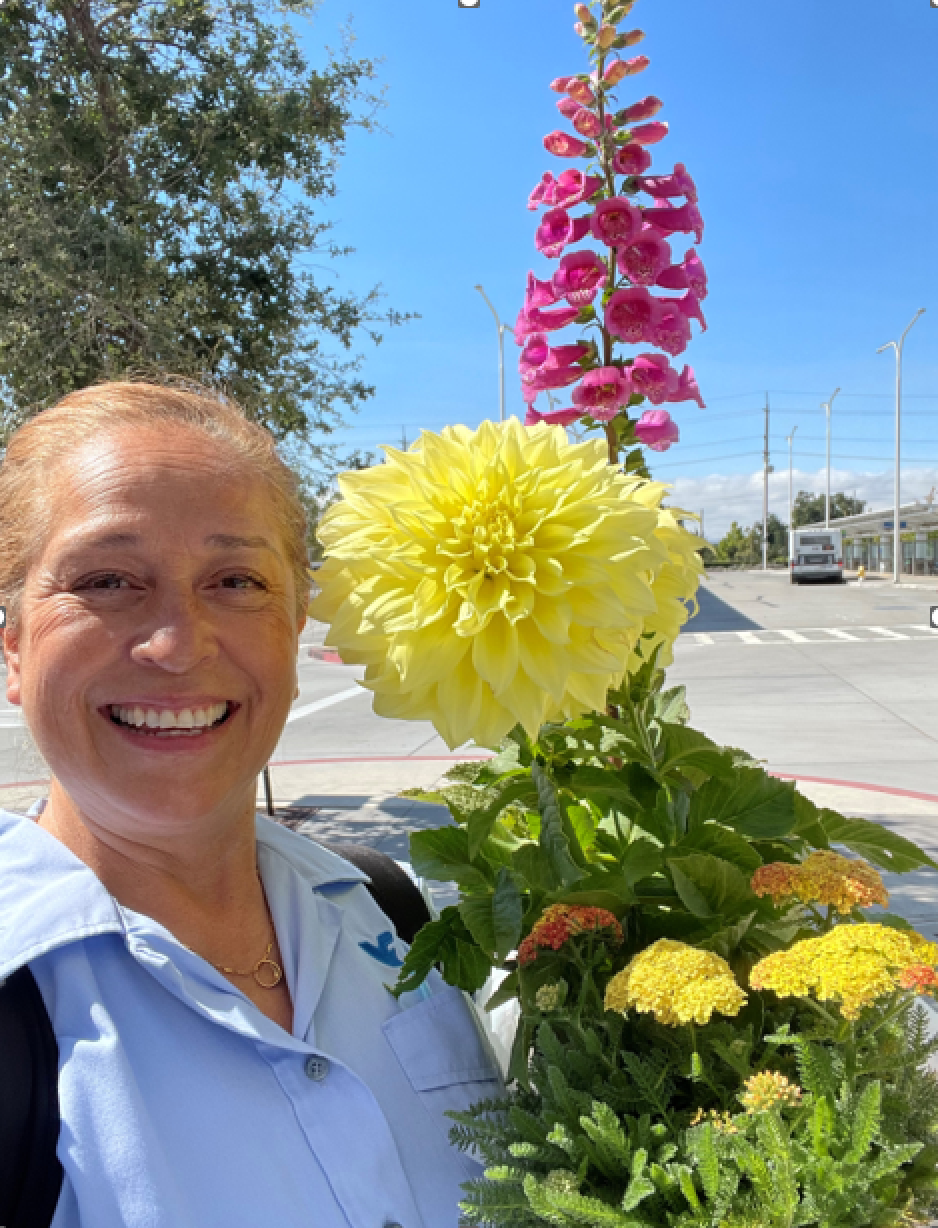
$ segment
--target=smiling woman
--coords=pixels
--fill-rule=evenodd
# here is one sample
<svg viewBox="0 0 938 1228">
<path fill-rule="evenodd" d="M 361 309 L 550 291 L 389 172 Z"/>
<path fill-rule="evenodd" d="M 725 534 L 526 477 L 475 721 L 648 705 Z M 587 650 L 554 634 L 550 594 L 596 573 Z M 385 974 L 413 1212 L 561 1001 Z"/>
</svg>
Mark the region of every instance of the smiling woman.
<svg viewBox="0 0 938 1228">
<path fill-rule="evenodd" d="M 266 431 L 248 421 L 237 407 L 203 391 L 139 384 L 110 384 L 76 393 L 19 428 L 0 467 L 0 596 L 10 615 L 3 634 L 8 700 L 18 705 L 52 773 L 49 796 L 32 817 L 0 812 L 0 979 L 28 968 L 58 1041 L 61 1181 L 55 1228 L 271 1224 L 341 1228 L 390 1224 L 456 1226 L 460 1183 L 475 1169 L 449 1147 L 444 1110 L 465 1106 L 498 1088 L 496 1068 L 462 996 L 436 979 L 426 995 L 394 998 L 386 990 L 387 968 L 373 951 L 396 953 L 390 926 L 350 863 L 255 814 L 257 777 L 281 735 L 297 686 L 296 655 L 309 594 L 304 515 L 293 480 Z"/>
</svg>

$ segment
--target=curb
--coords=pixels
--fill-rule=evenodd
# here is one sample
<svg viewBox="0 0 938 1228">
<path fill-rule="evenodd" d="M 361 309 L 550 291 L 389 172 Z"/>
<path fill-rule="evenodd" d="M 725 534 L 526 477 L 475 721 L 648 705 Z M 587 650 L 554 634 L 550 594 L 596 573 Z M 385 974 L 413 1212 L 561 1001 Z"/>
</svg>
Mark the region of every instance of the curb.
<svg viewBox="0 0 938 1228">
<path fill-rule="evenodd" d="M 768 774 L 776 778 L 822 784 L 836 787 L 847 788 L 878 793 L 924 801 L 938 804 L 938 795 L 904 789 L 896 787 L 810 776 L 799 775 L 783 772 L 772 772 Z"/>
<path fill-rule="evenodd" d="M 335 650 L 318 646 L 311 646 L 308 650 L 308 658 L 330 663 L 344 664 L 341 657 Z"/>
</svg>

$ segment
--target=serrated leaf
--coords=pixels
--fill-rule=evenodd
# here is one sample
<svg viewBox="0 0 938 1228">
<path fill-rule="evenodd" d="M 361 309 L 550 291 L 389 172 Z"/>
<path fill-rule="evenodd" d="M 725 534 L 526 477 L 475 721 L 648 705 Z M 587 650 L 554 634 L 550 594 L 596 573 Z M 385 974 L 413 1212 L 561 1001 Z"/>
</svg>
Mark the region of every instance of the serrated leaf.
<svg viewBox="0 0 938 1228">
<path fill-rule="evenodd" d="M 568 886 L 583 877 L 583 873 L 572 860 L 569 843 L 564 827 L 563 818 L 555 788 L 541 765 L 536 762 L 532 765 L 532 773 L 538 796 L 538 806 L 541 816 L 540 847 L 547 857 L 552 869 L 563 886 Z"/>
<path fill-rule="evenodd" d="M 938 864 L 915 844 L 878 823 L 858 818 L 847 818 L 827 809 L 820 811 L 820 821 L 829 842 L 844 845 L 878 867 L 898 874 L 923 867 L 938 869 Z"/>
<path fill-rule="evenodd" d="M 484 890 L 493 884 L 494 876 L 490 868 L 483 863 L 471 864 L 469 856 L 468 832 L 462 827 L 447 827 L 415 832 L 410 835 L 411 862 L 417 875 L 437 881 L 455 881 L 464 889 Z"/>
<path fill-rule="evenodd" d="M 510 872 L 502 867 L 498 872 L 494 891 L 481 895 L 472 894 L 463 897 L 458 906 L 461 917 L 478 945 L 486 952 L 502 960 L 516 947 L 520 939 L 523 910 L 522 896 Z"/>
<path fill-rule="evenodd" d="M 722 749 L 699 731 L 677 724 L 661 725 L 662 737 L 662 750 L 657 772 L 662 776 L 686 766 L 698 768 L 711 775 L 719 777 L 731 775 L 734 769 Z"/>
<path fill-rule="evenodd" d="M 730 862 L 706 853 L 695 853 L 676 858 L 668 856 L 667 863 L 675 888 L 688 909 L 697 917 L 720 916 L 738 916 L 742 911 L 753 909 L 758 902 L 750 887 L 749 878 Z"/>
<path fill-rule="evenodd" d="M 489 837 L 500 814 L 511 802 L 522 801 L 533 801 L 536 795 L 533 783 L 529 775 L 525 773 L 520 777 L 512 776 L 502 784 L 488 806 L 470 813 L 466 825 L 468 836 L 468 852 L 470 860 L 475 861 L 485 842 Z"/>
<path fill-rule="evenodd" d="M 745 874 L 751 876 L 762 864 L 762 859 L 750 842 L 730 829 L 708 821 L 701 826 L 696 827 L 681 838 L 673 848 L 673 855 L 682 855 L 693 852 L 702 852 L 709 853 L 735 865 Z"/>
<path fill-rule="evenodd" d="M 511 864 L 513 869 L 531 889 L 546 892 L 552 892 L 561 888 L 562 882 L 550 858 L 540 846 L 532 843 L 526 843 L 511 854 Z"/>
<path fill-rule="evenodd" d="M 631 806 L 637 806 L 637 802 L 624 780 L 615 770 L 583 765 L 574 772 L 567 787 L 575 795 L 600 795 L 615 800 L 621 801 Z"/>
<path fill-rule="evenodd" d="M 769 777 L 762 769 L 734 768 L 730 779 L 709 781 L 691 797 L 689 821 L 692 829 L 711 820 L 733 829 L 741 835 L 757 839 L 785 836 L 792 832 L 796 822 L 794 784 Z"/>
<path fill-rule="evenodd" d="M 484 985 L 491 970 L 491 961 L 473 940 L 456 907 L 447 907 L 441 914 L 440 918 L 422 927 L 405 957 L 397 982 L 391 992 L 397 997 L 418 988 L 436 964 L 442 965 L 443 978 L 450 984 L 469 992 L 474 992 Z"/>
</svg>

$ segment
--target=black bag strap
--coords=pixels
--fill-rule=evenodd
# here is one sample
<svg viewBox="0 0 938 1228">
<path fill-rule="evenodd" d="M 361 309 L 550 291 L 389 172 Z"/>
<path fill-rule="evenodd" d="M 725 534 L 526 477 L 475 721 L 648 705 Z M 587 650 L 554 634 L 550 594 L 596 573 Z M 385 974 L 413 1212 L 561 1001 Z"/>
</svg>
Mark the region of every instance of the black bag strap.
<svg viewBox="0 0 938 1228">
<path fill-rule="evenodd" d="M 55 1035 L 32 971 L 24 965 L 0 985 L 0 1227 L 5 1228 L 49 1228 L 60 1194 L 63 1172 L 56 1153 L 60 1126 L 58 1098 L 58 1051 Z M 366 846 L 318 842 L 369 875 L 368 889 L 403 941 L 411 944 L 418 930 L 432 919 L 428 906 L 413 880 L 391 857 Z"/>
<path fill-rule="evenodd" d="M 411 945 L 421 927 L 433 919 L 423 895 L 406 871 L 388 855 L 364 845 L 315 841 L 322 846 L 349 861 L 369 877 L 368 889 L 378 905 L 392 923 L 398 935 L 405 942 Z"/>
<path fill-rule="evenodd" d="M 0 987 L 0 1223 L 6 1228 L 49 1228 L 59 1197 L 63 1174 L 56 1152 L 60 1125 L 58 1106 L 58 1051 L 55 1035 L 38 987 L 28 966 L 15 971 Z"/>
</svg>

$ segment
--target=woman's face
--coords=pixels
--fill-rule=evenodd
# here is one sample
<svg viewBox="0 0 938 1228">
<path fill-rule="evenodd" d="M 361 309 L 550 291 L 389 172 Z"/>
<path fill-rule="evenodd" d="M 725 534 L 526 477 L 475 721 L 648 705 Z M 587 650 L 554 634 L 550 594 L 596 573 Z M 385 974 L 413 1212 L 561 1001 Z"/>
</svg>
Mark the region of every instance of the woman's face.
<svg viewBox="0 0 938 1228">
<path fill-rule="evenodd" d="M 29 726 L 55 778 L 86 817 L 127 836 L 155 826 L 169 835 L 175 830 L 254 807 L 256 778 L 274 750 L 295 694 L 298 635 L 294 581 L 271 499 L 263 483 L 221 446 L 184 427 L 115 430 L 67 457 L 50 476 L 51 532 L 25 583 L 19 628 L 5 630 L 9 701 L 22 705 Z"/>
</svg>

